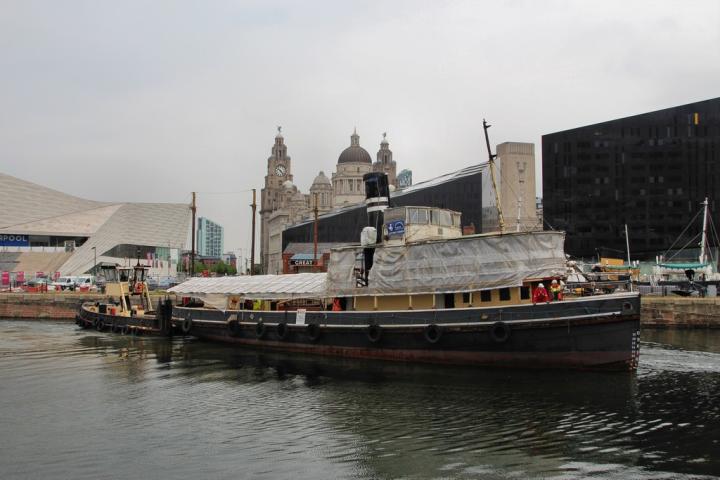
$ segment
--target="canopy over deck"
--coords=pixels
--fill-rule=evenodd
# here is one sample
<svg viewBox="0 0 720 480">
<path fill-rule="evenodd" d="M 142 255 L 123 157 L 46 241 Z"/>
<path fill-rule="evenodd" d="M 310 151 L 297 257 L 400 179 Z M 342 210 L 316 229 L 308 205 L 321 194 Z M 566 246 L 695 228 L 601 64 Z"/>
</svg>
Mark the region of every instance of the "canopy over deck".
<svg viewBox="0 0 720 480">
<path fill-rule="evenodd" d="M 325 296 L 326 273 L 298 273 L 300 274 L 279 275 L 233 276 L 209 278 L 195 277 L 168 290 L 179 295 L 191 296 L 203 299 L 212 305 L 225 305 L 227 296 L 236 295 L 243 299 L 282 300 L 289 300 L 299 298 L 321 298 Z"/>
</svg>

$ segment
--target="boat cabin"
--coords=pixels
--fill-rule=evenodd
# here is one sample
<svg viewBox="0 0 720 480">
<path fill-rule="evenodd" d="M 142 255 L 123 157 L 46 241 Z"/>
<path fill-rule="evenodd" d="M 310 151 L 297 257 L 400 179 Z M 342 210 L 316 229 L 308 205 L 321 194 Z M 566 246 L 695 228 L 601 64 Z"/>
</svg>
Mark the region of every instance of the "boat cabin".
<svg viewBox="0 0 720 480">
<path fill-rule="evenodd" d="M 105 308 L 115 309 L 115 314 L 130 315 L 151 311 L 152 305 L 149 295 L 146 280 L 149 267 L 139 263 L 134 266 L 129 267 L 113 265 L 104 265 L 100 266 L 101 274 L 105 279 L 105 292 L 110 298 L 114 300 L 113 304 Z M 131 299 L 134 296 L 140 300 L 133 303 Z"/>
<path fill-rule="evenodd" d="M 388 208 L 384 212 L 383 239 L 388 245 L 427 240 L 453 239 L 462 236 L 461 219 L 461 213 L 445 209 L 431 207 L 413 206 Z"/>
</svg>

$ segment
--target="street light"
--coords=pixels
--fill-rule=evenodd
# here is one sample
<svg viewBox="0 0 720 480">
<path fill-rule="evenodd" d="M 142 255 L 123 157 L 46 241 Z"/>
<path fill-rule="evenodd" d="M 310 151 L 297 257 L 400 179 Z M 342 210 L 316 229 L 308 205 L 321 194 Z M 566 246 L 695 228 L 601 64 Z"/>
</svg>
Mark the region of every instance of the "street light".
<svg viewBox="0 0 720 480">
<path fill-rule="evenodd" d="M 93 275 L 97 276 L 97 253 L 96 246 L 93 246 L 92 249 L 94 252 L 94 260 Z"/>
</svg>

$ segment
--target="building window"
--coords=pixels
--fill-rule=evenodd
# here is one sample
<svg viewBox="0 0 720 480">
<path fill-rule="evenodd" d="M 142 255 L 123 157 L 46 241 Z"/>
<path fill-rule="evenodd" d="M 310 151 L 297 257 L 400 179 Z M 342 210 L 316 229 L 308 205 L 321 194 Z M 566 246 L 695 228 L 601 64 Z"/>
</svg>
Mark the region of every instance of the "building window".
<svg viewBox="0 0 720 480">
<path fill-rule="evenodd" d="M 466 304 L 468 304 L 472 302 L 471 292 L 463 292 L 462 295 L 462 302 Z"/>
<path fill-rule="evenodd" d="M 530 299 L 530 288 L 526 286 L 522 286 L 524 287 L 520 287 L 520 292 L 522 301 L 523 300 Z"/>
<path fill-rule="evenodd" d="M 491 300 L 491 290 L 485 290 L 481 291 L 481 302 L 490 302 Z"/>
<path fill-rule="evenodd" d="M 499 290 L 499 296 L 501 301 L 509 301 L 511 297 L 509 288 L 503 288 Z"/>
</svg>

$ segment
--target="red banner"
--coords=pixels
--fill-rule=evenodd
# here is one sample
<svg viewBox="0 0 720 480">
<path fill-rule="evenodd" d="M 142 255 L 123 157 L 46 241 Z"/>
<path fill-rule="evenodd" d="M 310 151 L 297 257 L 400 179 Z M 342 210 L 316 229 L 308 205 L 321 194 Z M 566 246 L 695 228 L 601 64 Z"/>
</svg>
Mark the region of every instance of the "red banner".
<svg viewBox="0 0 720 480">
<path fill-rule="evenodd" d="M 26 280 L 25 279 L 24 271 L 18 271 L 16 274 L 16 280 L 18 283 L 22 283 Z"/>
<path fill-rule="evenodd" d="M 1 275 L 1 284 L 4 285 L 9 285 L 10 283 L 10 276 L 8 271 L 3 271 Z"/>
</svg>

